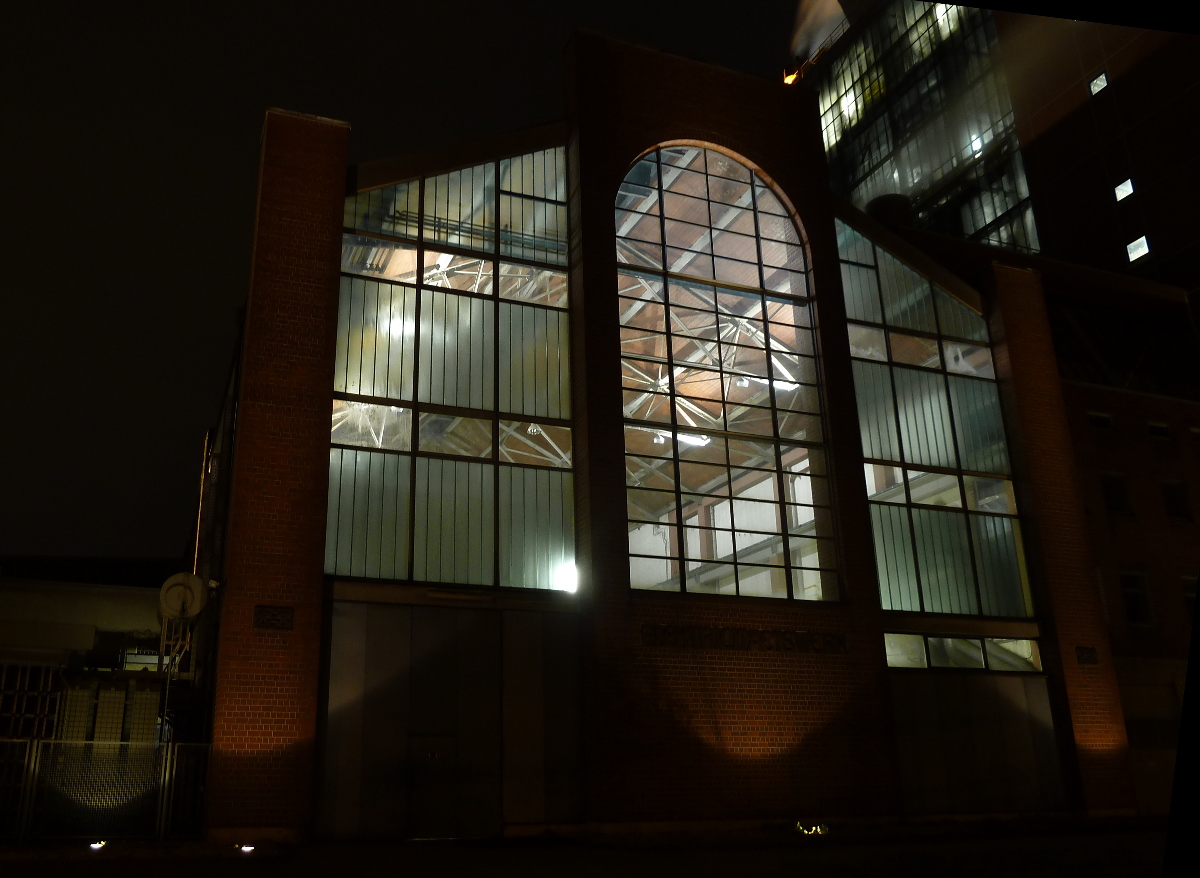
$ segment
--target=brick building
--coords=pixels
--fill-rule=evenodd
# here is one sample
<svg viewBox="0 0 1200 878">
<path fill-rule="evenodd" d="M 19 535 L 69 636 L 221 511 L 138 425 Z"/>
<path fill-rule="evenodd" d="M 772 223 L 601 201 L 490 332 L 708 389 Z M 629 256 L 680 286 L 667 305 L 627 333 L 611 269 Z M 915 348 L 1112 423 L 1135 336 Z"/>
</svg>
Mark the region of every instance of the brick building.
<svg viewBox="0 0 1200 878">
<path fill-rule="evenodd" d="M 552 825 L 799 821 L 997 813 L 1132 813 L 1139 806 L 1104 594 L 1125 584 L 1098 581 L 1086 457 L 1072 431 L 1094 388 L 1064 380 L 1055 301 L 1091 283 L 1169 315 L 1187 307 L 1182 291 L 930 236 L 871 218 L 830 193 L 816 94 L 582 34 L 567 53 L 565 120 L 438 153 L 346 166 L 347 124 L 273 109 L 266 115 L 251 288 L 238 377 L 228 500 L 208 805 L 209 834 L 233 840 L 301 835 L 450 837 L 535 832 Z M 1200 418 L 1187 406 L 1169 414 L 1177 451 Z"/>
</svg>

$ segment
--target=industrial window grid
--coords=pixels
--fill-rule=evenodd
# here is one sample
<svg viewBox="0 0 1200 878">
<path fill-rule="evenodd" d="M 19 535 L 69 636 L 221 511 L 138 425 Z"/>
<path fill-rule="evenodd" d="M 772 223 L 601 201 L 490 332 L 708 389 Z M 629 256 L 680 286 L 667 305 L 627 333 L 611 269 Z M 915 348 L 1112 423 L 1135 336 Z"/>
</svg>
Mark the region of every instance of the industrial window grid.
<svg viewBox="0 0 1200 878">
<path fill-rule="evenodd" d="M 326 573 L 357 578 L 574 590 L 574 545 L 564 147 L 557 147 L 361 193 L 346 200 L 332 428 Z"/>
<path fill-rule="evenodd" d="M 819 389 L 806 245 L 788 208 L 756 173 L 718 150 L 693 146 L 663 146 L 647 154 L 629 171 L 618 195 L 615 218 L 625 426 L 631 584 L 636 589 L 830 601 L 838 596 L 835 550 L 822 443 Z"/>
<path fill-rule="evenodd" d="M 848 325 L 882 605 L 888 610 L 1010 617 L 1032 616 L 1022 541 L 985 319 L 840 220 L 835 221 L 847 308 Z"/>
<path fill-rule="evenodd" d="M 906 633 L 884 633 L 888 665 L 892 669 L 925 670 L 985 671 L 1011 673 L 1042 673 L 1042 667 L 1038 641 L 1030 639 L 966 636 L 929 635 Z"/>
</svg>

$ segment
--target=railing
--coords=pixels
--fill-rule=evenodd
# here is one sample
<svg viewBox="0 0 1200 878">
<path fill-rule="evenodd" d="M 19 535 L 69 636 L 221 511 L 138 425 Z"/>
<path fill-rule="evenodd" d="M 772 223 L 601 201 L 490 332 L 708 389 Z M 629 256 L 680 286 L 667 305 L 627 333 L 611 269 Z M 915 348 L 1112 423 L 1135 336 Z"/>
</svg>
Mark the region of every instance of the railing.
<svg viewBox="0 0 1200 878">
<path fill-rule="evenodd" d="M 143 837 L 184 837 L 200 833 L 202 825 L 203 793 L 209 744 L 156 744 L 15 739 L 0 739 L 0 840 Z"/>
</svg>

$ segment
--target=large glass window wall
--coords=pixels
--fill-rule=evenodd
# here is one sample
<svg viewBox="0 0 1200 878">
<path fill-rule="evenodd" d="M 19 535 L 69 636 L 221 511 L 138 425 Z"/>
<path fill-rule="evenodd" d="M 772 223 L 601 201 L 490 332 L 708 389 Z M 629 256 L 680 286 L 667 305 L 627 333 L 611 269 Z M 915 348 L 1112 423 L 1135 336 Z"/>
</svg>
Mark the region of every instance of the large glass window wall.
<svg viewBox="0 0 1200 878">
<path fill-rule="evenodd" d="M 332 412 L 326 573 L 372 579 L 575 590 L 564 148 L 556 148 L 360 193 L 346 201 Z"/>
<path fill-rule="evenodd" d="M 620 188 L 615 209 L 624 412 L 631 584 L 634 589 L 829 601 L 839 594 L 823 445 L 819 375 L 805 241 L 789 211 L 771 188 L 748 167 L 715 150 L 692 145 L 656 148 L 633 167 Z"/>
<path fill-rule="evenodd" d="M 1026 618 L 1032 611 L 1006 440 L 986 321 L 977 313 L 841 221 L 836 222 L 860 426 L 882 605 L 887 610 Z"/>
</svg>

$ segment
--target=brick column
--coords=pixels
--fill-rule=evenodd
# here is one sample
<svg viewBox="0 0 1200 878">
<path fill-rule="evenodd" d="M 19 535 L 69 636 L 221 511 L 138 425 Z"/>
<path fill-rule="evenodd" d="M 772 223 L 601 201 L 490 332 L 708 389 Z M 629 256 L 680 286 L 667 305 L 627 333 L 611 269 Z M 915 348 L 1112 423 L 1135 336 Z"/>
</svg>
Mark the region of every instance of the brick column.
<svg viewBox="0 0 1200 878">
<path fill-rule="evenodd" d="M 1043 661 L 1052 678 L 1057 678 L 1060 707 L 1056 721 L 1070 720 L 1067 751 L 1072 740 L 1077 758 L 1077 774 L 1067 764 L 1068 787 L 1075 786 L 1075 805 L 1092 814 L 1131 812 L 1134 805 L 1124 720 L 1087 526 L 1054 348 L 1039 276 L 1034 272 L 995 264 L 993 268 L 996 307 L 991 319 L 998 378 L 1004 395 L 1017 470 L 1036 611 L 1043 630 Z"/>
<path fill-rule="evenodd" d="M 317 720 L 330 409 L 338 283 L 340 235 L 349 126 L 344 123 L 270 109 L 264 125 L 252 272 L 243 343 L 233 465 L 226 566 L 219 636 L 212 746 L 207 805 L 210 837 L 222 840 L 295 839 L 309 827 L 313 810 L 314 742 Z"/>
</svg>

